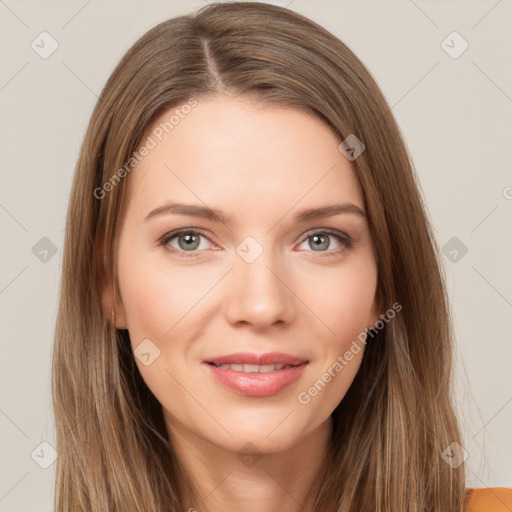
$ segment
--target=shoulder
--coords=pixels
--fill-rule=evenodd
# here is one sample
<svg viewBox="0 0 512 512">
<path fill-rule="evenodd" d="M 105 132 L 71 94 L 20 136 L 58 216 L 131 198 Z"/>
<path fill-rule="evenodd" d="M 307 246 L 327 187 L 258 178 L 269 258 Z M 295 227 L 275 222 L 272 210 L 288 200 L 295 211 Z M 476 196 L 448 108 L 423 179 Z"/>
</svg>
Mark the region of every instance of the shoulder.
<svg viewBox="0 0 512 512">
<path fill-rule="evenodd" d="M 489 488 L 483 488 L 467 489 L 465 512 L 507 512 L 512 511 L 512 488 L 494 487 Z"/>
</svg>

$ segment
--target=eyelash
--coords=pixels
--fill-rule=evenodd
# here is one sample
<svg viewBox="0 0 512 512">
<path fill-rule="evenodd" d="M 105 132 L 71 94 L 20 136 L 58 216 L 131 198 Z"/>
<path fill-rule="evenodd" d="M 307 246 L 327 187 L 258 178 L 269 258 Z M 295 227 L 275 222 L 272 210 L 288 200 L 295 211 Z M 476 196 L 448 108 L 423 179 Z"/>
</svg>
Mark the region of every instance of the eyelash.
<svg viewBox="0 0 512 512">
<path fill-rule="evenodd" d="M 308 251 L 313 253 L 317 252 L 320 257 L 327 257 L 340 254 L 344 251 L 352 248 L 353 241 L 347 234 L 329 229 L 316 229 L 305 234 L 299 245 L 306 241 L 307 239 L 320 234 L 331 236 L 337 239 L 342 245 L 336 249 L 324 251 Z M 213 243 L 209 238 L 202 230 L 189 228 L 182 228 L 168 233 L 159 239 L 159 244 L 167 250 L 177 255 L 181 258 L 191 258 L 198 257 L 201 251 L 185 251 L 168 246 L 169 242 L 180 235 L 189 234 L 201 235 L 211 243 Z"/>
</svg>

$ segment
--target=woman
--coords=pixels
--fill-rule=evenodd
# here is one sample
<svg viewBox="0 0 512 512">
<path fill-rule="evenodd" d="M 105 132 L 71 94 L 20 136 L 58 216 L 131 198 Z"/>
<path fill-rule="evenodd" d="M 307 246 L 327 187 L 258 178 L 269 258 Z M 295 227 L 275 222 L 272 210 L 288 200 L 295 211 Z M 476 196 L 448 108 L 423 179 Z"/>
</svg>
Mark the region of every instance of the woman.
<svg viewBox="0 0 512 512">
<path fill-rule="evenodd" d="M 58 453 L 55 509 L 59 511 L 153 511 L 202 510 L 468 511 L 482 493 L 466 494 L 462 444 L 450 392 L 452 336 L 445 290 L 435 244 L 404 144 L 389 108 L 367 69 L 341 41 L 305 17 L 272 5 L 245 3 L 211 4 L 194 15 L 168 20 L 148 32 L 127 52 L 108 81 L 94 110 L 79 158 L 69 206 L 53 371 Z M 494 489 L 498 502 L 508 499 L 507 490 Z"/>
</svg>

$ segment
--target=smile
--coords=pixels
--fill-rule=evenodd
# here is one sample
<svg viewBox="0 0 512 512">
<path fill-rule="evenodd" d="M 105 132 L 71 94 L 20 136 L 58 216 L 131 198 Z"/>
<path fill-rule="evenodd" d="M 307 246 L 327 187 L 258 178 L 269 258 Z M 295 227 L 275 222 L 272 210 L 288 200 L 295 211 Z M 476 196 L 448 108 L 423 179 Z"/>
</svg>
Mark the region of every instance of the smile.
<svg viewBox="0 0 512 512">
<path fill-rule="evenodd" d="M 309 362 L 308 360 L 284 354 L 277 354 L 233 354 L 226 356 L 222 356 L 205 361 L 201 364 L 215 383 L 220 384 L 222 388 L 227 389 L 239 395 L 254 397 L 270 397 L 289 387 L 300 379 Z"/>
<path fill-rule="evenodd" d="M 216 365 L 213 363 L 209 363 L 217 368 L 225 370 L 231 370 L 239 372 L 250 373 L 266 373 L 283 370 L 284 369 L 289 368 L 293 365 L 277 364 L 260 365 L 250 364 L 226 364 Z"/>
</svg>

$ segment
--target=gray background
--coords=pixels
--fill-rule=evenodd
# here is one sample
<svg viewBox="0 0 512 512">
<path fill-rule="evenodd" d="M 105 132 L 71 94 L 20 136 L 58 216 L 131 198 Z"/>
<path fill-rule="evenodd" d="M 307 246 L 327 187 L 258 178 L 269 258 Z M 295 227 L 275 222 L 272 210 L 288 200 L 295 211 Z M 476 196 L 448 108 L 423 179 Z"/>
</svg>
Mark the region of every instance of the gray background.
<svg viewBox="0 0 512 512">
<path fill-rule="evenodd" d="M 512 205 L 511 140 L 512 114 L 512 31 L 512 5 L 510 1 L 443 2 L 402 0 L 379 2 L 287 0 L 284 4 L 322 24 L 349 45 L 372 72 L 392 107 L 418 171 L 439 244 L 446 249 L 443 257 L 452 302 L 457 341 L 457 402 L 466 442 L 469 486 L 512 486 L 510 427 L 512 423 L 512 347 L 510 342 L 512 326 L 511 217 Z M 85 128 L 99 92 L 121 56 L 137 38 L 160 21 L 204 5 L 204 1 L 45 1 L 0 0 L 0 110 L 0 167 L 2 174 L 0 213 L 3 256 L 0 271 L 1 343 L 0 432 L 1 454 L 0 483 L 0 508 L 2 512 L 52 510 L 54 471 L 51 445 L 54 441 L 50 394 L 50 365 L 58 292 L 65 214 L 74 167 Z M 51 50 L 51 38 L 39 35 L 46 30 L 59 45 L 54 53 L 43 59 L 39 53 Z M 464 43 L 454 35 L 443 42 L 455 30 L 470 46 L 454 59 Z"/>
</svg>

